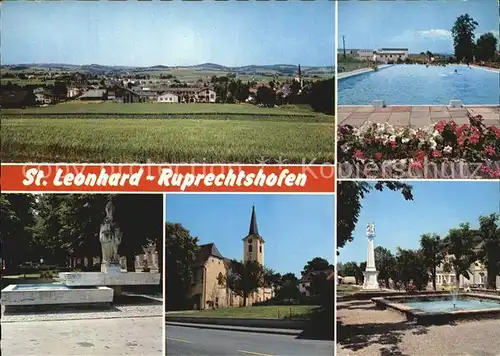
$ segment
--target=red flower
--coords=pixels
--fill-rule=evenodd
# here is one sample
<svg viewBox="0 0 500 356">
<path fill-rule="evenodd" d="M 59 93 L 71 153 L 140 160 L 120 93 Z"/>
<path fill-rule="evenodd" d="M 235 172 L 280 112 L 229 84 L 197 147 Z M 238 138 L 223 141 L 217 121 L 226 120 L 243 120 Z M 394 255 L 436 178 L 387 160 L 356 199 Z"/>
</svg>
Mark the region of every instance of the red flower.
<svg viewBox="0 0 500 356">
<path fill-rule="evenodd" d="M 498 128 L 495 126 L 490 126 L 488 129 L 493 133 L 494 133 L 497 139 L 500 138 L 500 128 Z"/>
<path fill-rule="evenodd" d="M 426 153 L 424 151 L 420 150 L 419 150 L 416 155 L 416 160 L 420 162 L 423 161 L 426 156 Z"/>
<path fill-rule="evenodd" d="M 360 160 L 364 159 L 364 154 L 361 150 L 357 149 L 354 152 L 354 157 Z"/>
<path fill-rule="evenodd" d="M 444 130 L 446 126 L 446 122 L 443 120 L 439 121 L 435 126 L 435 129 L 440 133 L 442 133 Z"/>
<path fill-rule="evenodd" d="M 376 160 L 378 160 L 382 159 L 383 155 L 382 153 L 378 152 L 374 154 L 374 156 Z"/>
<path fill-rule="evenodd" d="M 432 156 L 438 158 L 436 157 L 441 157 L 442 155 L 441 151 L 437 150 L 436 150 L 434 152 L 433 150 Z"/>
<path fill-rule="evenodd" d="M 484 153 L 488 155 L 492 156 L 496 155 L 496 149 L 492 146 L 489 145 L 484 148 Z"/>
<path fill-rule="evenodd" d="M 478 143 L 480 139 L 480 135 L 476 133 L 474 134 L 469 138 L 469 142 L 472 144 L 476 144 Z"/>
<path fill-rule="evenodd" d="M 421 161 L 415 161 L 410 164 L 410 168 L 414 168 L 421 169 L 423 166 Z"/>
</svg>

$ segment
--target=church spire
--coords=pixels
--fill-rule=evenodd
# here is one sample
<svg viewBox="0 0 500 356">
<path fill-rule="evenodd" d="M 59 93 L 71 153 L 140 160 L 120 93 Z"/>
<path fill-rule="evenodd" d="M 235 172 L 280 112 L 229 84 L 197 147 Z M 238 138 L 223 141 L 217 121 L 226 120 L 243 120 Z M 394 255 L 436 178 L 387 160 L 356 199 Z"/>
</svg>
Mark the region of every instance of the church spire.
<svg viewBox="0 0 500 356">
<path fill-rule="evenodd" d="M 255 210 L 255 206 L 253 204 L 252 208 L 251 223 L 250 221 L 249 235 L 254 235 L 259 236 L 257 222 Z"/>
</svg>

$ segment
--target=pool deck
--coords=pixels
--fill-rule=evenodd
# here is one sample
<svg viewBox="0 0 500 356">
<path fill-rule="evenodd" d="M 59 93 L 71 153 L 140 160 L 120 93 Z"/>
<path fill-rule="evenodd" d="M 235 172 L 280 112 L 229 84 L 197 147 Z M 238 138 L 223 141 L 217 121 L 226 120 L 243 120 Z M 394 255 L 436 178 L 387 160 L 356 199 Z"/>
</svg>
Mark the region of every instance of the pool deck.
<svg viewBox="0 0 500 356">
<path fill-rule="evenodd" d="M 466 106 L 459 108 L 452 108 L 446 105 L 436 106 L 427 106 L 423 105 L 415 106 L 389 106 L 381 108 L 376 108 L 370 105 L 364 106 L 338 106 L 337 111 L 337 124 L 342 125 L 349 125 L 359 127 L 368 121 L 378 123 L 388 123 L 397 126 L 409 126 L 418 128 L 437 123 L 442 120 L 453 121 L 460 125 L 465 124 L 469 124 L 468 112 L 474 115 L 482 115 L 484 124 L 488 126 L 495 126 L 500 128 L 500 106 Z"/>
<path fill-rule="evenodd" d="M 338 80 L 347 78 L 367 73 L 374 71 L 374 69 L 372 68 L 362 68 L 352 71 L 345 72 L 339 73 L 337 74 L 337 78 Z M 379 64 L 378 69 L 379 70 L 392 66 L 393 65 L 380 65 Z"/>
</svg>

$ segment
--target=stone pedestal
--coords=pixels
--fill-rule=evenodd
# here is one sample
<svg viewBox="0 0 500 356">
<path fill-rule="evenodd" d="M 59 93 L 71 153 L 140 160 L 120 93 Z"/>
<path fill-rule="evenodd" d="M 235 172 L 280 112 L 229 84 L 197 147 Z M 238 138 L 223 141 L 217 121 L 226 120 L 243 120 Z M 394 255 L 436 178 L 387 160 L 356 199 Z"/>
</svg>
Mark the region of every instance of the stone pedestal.
<svg viewBox="0 0 500 356">
<path fill-rule="evenodd" d="M 120 264 L 109 264 L 103 263 L 105 264 L 101 264 L 101 272 L 104 273 L 120 273 L 122 272 Z"/>
<path fill-rule="evenodd" d="M 363 273 L 364 275 L 364 280 L 363 289 L 368 290 L 379 290 L 380 288 L 379 284 L 378 283 L 378 271 L 374 270 L 367 270 Z"/>
</svg>

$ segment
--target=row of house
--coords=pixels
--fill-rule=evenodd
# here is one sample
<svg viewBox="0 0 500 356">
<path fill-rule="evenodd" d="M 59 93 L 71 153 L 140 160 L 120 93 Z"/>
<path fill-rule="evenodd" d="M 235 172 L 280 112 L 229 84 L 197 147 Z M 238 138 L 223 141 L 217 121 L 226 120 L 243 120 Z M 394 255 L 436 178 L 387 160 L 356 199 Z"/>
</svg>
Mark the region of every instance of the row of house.
<svg viewBox="0 0 500 356">
<path fill-rule="evenodd" d="M 124 103 L 132 103 L 150 101 L 161 103 L 216 103 L 216 94 L 214 90 L 210 88 L 166 88 L 159 90 L 146 90 L 143 88 L 129 88 L 116 85 L 106 89 L 92 89 L 87 91 L 77 98 L 77 100 L 93 101 L 108 100 L 112 100 Z"/>
<path fill-rule="evenodd" d="M 403 61 L 409 58 L 409 48 L 382 48 L 380 49 L 339 49 L 338 52 L 339 55 L 343 55 L 344 53 L 349 56 L 356 58 L 360 60 L 372 61 L 386 63 L 390 62 Z"/>
</svg>

